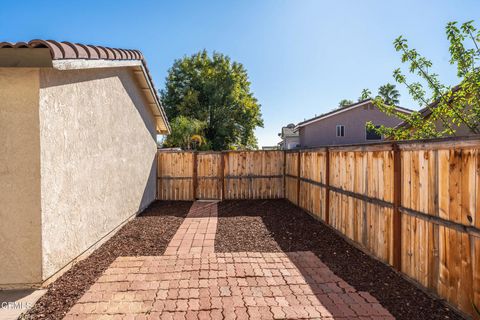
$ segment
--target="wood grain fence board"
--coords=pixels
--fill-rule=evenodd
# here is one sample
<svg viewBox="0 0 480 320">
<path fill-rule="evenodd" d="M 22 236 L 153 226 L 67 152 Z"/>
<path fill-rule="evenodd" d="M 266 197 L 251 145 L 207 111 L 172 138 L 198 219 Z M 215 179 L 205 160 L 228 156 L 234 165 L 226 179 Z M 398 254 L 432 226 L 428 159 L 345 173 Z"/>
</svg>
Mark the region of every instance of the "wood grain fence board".
<svg viewBox="0 0 480 320">
<path fill-rule="evenodd" d="M 298 183 L 298 166 L 297 162 L 299 158 L 298 153 L 294 153 L 288 152 L 290 153 L 286 153 L 286 180 L 285 178 L 286 186 L 285 185 L 286 193 L 286 198 L 293 203 L 298 205 L 297 193 Z"/>
<path fill-rule="evenodd" d="M 262 151 L 250 152 L 246 151 L 244 152 L 231 152 L 225 153 L 225 168 L 224 172 L 225 196 L 226 199 L 255 199 L 284 198 L 283 187 L 283 182 L 284 178 L 283 173 L 283 161 L 284 157 L 282 151 Z M 227 177 L 236 177 L 231 179 Z"/>
<path fill-rule="evenodd" d="M 193 187 L 193 166 L 194 156 L 192 152 L 168 153 L 158 152 L 158 166 L 157 170 L 158 174 L 158 198 L 162 200 L 194 200 Z M 161 177 L 168 177 L 164 179 Z M 177 177 L 180 179 L 175 179 Z"/>
<path fill-rule="evenodd" d="M 393 194 L 389 194 L 389 198 L 393 199 L 392 233 L 392 259 L 394 268 L 401 271 L 402 267 L 401 263 L 402 261 L 401 255 L 402 245 L 402 215 L 400 211 L 402 186 L 401 182 L 402 176 L 402 160 L 400 151 L 397 144 L 393 143 L 392 146 L 393 151 L 392 156 L 394 157 L 389 160 L 383 170 L 390 173 L 393 165 L 393 179 L 387 178 L 386 184 L 386 192 L 393 191 Z M 387 176 L 391 176 L 388 173 Z"/>
<path fill-rule="evenodd" d="M 222 153 L 197 153 L 197 189 L 196 198 L 201 199 L 221 199 L 221 172 L 220 174 L 221 169 Z"/>
</svg>

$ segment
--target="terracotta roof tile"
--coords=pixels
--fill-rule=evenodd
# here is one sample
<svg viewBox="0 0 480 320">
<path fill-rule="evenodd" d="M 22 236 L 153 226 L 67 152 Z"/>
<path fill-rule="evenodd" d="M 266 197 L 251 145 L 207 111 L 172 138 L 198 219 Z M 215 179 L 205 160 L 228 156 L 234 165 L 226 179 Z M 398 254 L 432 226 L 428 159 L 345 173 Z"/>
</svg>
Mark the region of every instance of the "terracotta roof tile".
<svg viewBox="0 0 480 320">
<path fill-rule="evenodd" d="M 87 45 L 87 47 L 89 50 L 89 59 L 100 59 L 100 53 L 98 48 L 94 46 L 91 45 Z"/>
<path fill-rule="evenodd" d="M 72 59 L 94 59 L 117 60 L 143 60 L 143 56 L 141 52 L 137 50 L 120 49 L 98 46 L 86 45 L 68 42 L 58 42 L 54 40 L 42 40 L 37 39 L 27 42 L 19 42 L 15 43 L 5 42 L 0 42 L 0 48 L 49 48 L 53 60 Z"/>
</svg>

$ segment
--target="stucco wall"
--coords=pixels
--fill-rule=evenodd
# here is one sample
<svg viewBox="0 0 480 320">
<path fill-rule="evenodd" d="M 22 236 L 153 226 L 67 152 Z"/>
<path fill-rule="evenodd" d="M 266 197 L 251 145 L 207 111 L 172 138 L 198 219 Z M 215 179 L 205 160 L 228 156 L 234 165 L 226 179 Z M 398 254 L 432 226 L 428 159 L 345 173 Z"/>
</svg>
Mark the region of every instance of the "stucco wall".
<svg viewBox="0 0 480 320">
<path fill-rule="evenodd" d="M 43 279 L 48 278 L 94 244 L 121 223 L 153 201 L 155 197 L 155 173 L 156 137 L 154 120 L 129 70 L 125 68 L 58 71 L 44 68 L 40 73 L 40 112 L 42 215 Z"/>
<path fill-rule="evenodd" d="M 0 237 L 0 287 L 18 287 L 27 286 L 41 282 L 41 241 L 40 210 L 40 145 L 38 119 L 38 105 L 39 73 L 38 69 L 14 69 L 0 68 Z"/>
<path fill-rule="evenodd" d="M 300 140 L 301 147 L 313 147 L 336 144 L 348 144 L 374 142 L 379 140 L 366 140 L 365 130 L 365 126 L 368 121 L 372 121 L 376 125 L 394 126 L 402 122 L 398 118 L 387 115 L 376 108 L 360 106 L 351 110 L 344 112 L 299 128 Z M 345 137 L 336 137 L 336 125 L 345 125 Z"/>
</svg>

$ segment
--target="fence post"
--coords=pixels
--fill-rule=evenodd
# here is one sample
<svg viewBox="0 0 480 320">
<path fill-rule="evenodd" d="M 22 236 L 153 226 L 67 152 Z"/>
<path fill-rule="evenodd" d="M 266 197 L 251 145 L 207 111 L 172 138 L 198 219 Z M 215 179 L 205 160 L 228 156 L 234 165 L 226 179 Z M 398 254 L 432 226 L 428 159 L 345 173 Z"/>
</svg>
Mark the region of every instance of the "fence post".
<svg viewBox="0 0 480 320">
<path fill-rule="evenodd" d="M 326 162 L 325 173 L 326 174 L 325 179 L 325 222 L 327 225 L 331 223 L 329 222 L 330 210 L 330 200 L 329 196 L 330 192 L 330 151 L 328 147 L 326 149 L 326 157 L 325 164 Z"/>
<path fill-rule="evenodd" d="M 402 176 L 401 167 L 401 152 L 397 143 L 392 143 L 393 155 L 394 174 L 393 189 L 393 267 L 399 271 L 401 271 L 401 262 L 402 240 L 402 236 L 401 232 L 402 228 L 402 214 L 400 210 L 402 194 L 401 185 Z"/>
<path fill-rule="evenodd" d="M 158 171 L 159 163 L 159 152 L 157 147 L 157 150 L 155 158 L 155 172 L 156 188 L 155 192 L 156 192 L 155 196 L 155 200 L 159 200 L 159 169 Z"/>
<path fill-rule="evenodd" d="M 283 150 L 283 198 L 286 198 L 286 150 Z"/>
<path fill-rule="evenodd" d="M 298 151 L 297 156 L 297 204 L 300 208 L 301 207 L 300 202 L 300 185 L 301 161 L 301 153 L 302 152 Z"/>
<path fill-rule="evenodd" d="M 223 201 L 224 199 L 224 193 L 225 179 L 224 175 L 225 165 L 225 157 L 226 153 L 222 152 L 220 154 L 220 170 L 219 174 L 220 184 L 220 200 Z"/>
<path fill-rule="evenodd" d="M 197 151 L 194 151 L 193 154 L 193 174 L 192 178 L 193 196 L 193 200 L 195 200 L 197 199 L 196 195 L 197 191 L 198 178 L 197 157 Z"/>
</svg>

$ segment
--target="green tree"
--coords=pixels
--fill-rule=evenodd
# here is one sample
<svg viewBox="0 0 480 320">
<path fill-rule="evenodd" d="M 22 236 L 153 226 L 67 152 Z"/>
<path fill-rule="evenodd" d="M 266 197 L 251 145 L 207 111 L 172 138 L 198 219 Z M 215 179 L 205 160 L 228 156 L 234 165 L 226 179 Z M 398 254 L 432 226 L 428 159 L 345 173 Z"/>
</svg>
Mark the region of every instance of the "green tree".
<svg viewBox="0 0 480 320">
<path fill-rule="evenodd" d="M 201 121 L 194 119 L 188 118 L 184 116 L 178 116 L 171 121 L 171 133 L 166 139 L 164 143 L 164 147 L 179 147 L 185 150 L 196 149 L 204 144 L 204 140 L 202 134 L 205 127 L 205 123 Z"/>
<path fill-rule="evenodd" d="M 176 60 L 170 70 L 166 79 L 165 89 L 161 91 L 162 100 L 169 118 L 174 119 L 182 115 L 189 118 L 198 120 L 205 124 L 203 135 L 209 147 L 214 150 L 235 149 L 250 149 L 257 148 L 257 141 L 254 134 L 255 127 L 263 127 L 263 122 L 260 110 L 260 105 L 251 91 L 247 72 L 241 63 L 234 62 L 227 56 L 216 52 L 211 56 L 204 50 L 191 56 Z"/>
<path fill-rule="evenodd" d="M 354 103 L 352 100 L 347 99 L 343 99 L 339 102 L 339 106 L 340 108 L 348 106 Z"/>
<path fill-rule="evenodd" d="M 432 68 L 432 62 L 419 54 L 415 49 L 410 49 L 406 40 L 401 36 L 394 41 L 395 50 L 402 54 L 402 62 L 408 64 L 409 72 L 419 77 L 423 82 L 408 82 L 406 77 L 399 68 L 393 71 L 393 76 L 397 82 L 406 86 L 413 99 L 418 102 L 421 107 L 426 108 L 431 114 L 427 117 L 423 117 L 419 112 L 415 112 L 410 115 L 405 115 L 398 112 L 382 98 L 375 99 L 375 105 L 381 110 L 389 114 L 394 115 L 406 122 L 407 127 L 394 128 L 380 127 L 378 132 L 394 139 L 420 139 L 455 135 L 460 126 L 467 128 L 471 133 L 480 134 L 479 120 L 480 116 L 480 71 L 477 64 L 480 59 L 480 51 L 479 47 L 480 33 L 473 25 L 473 21 L 469 21 L 459 27 L 457 22 L 449 22 L 446 27 L 446 33 L 449 43 L 450 63 L 456 66 L 459 85 L 452 87 L 448 86 L 441 83 L 437 74 L 431 72 Z M 433 94 L 427 99 L 427 89 Z"/>
<path fill-rule="evenodd" d="M 368 88 L 362 90 L 361 95 L 358 99 L 358 101 L 361 101 L 371 98 L 372 93 L 371 92 Z"/>
<path fill-rule="evenodd" d="M 388 83 L 378 88 L 380 89 L 378 91 L 378 96 L 382 99 L 383 99 L 384 103 L 390 105 L 398 105 L 399 103 L 400 94 L 396 88 L 397 87 L 393 84 Z"/>
</svg>

